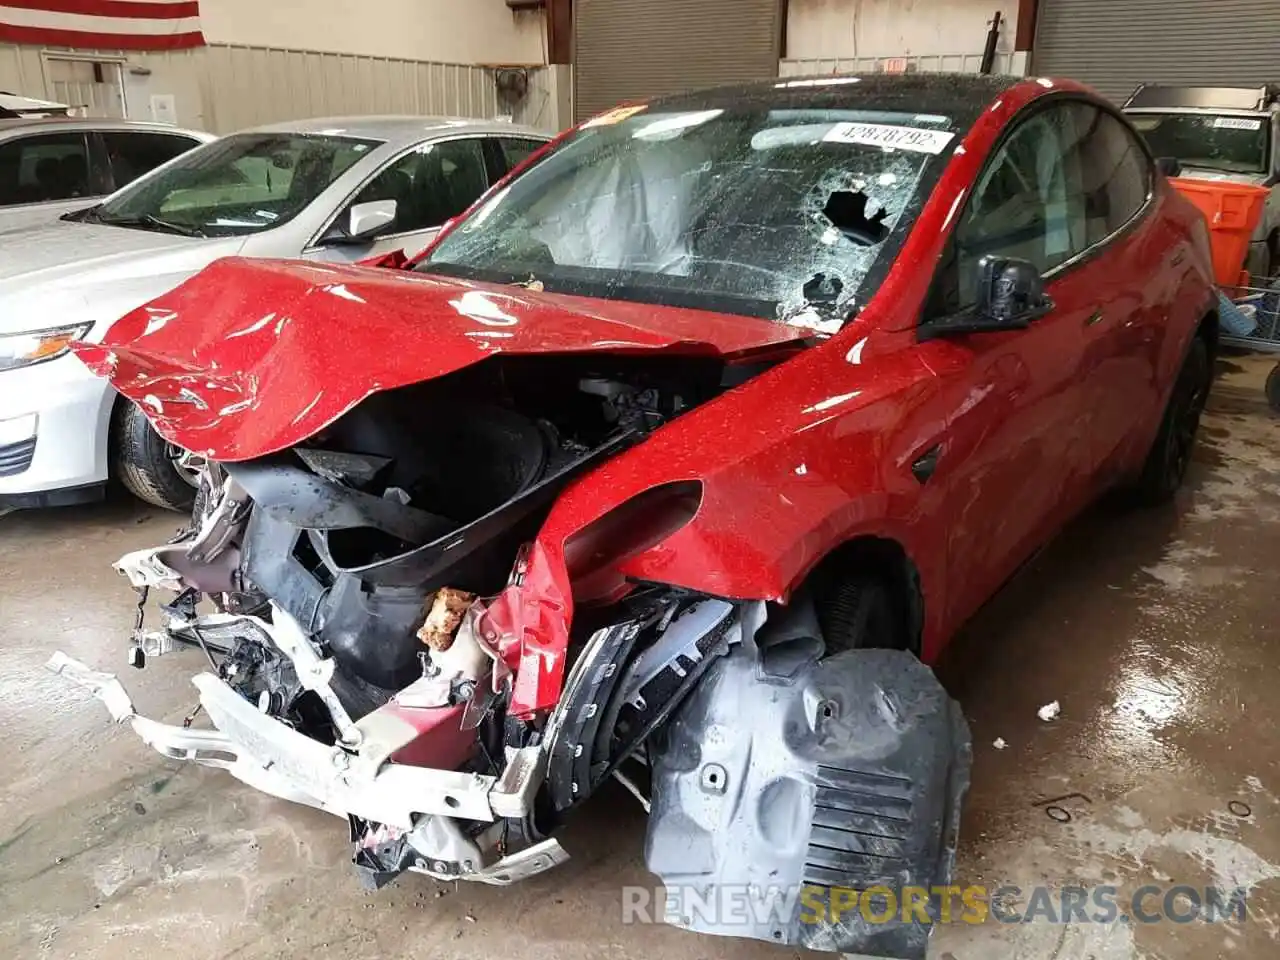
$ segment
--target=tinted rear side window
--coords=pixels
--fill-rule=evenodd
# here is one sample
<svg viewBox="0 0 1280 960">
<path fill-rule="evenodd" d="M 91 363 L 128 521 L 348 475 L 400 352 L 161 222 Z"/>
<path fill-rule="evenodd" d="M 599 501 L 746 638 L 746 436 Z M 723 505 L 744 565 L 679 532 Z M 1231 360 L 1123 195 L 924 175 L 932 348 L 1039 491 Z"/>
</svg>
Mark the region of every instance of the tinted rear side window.
<svg viewBox="0 0 1280 960">
<path fill-rule="evenodd" d="M 1151 191 L 1151 167 L 1146 154 L 1134 135 L 1118 120 L 1109 114 L 1103 113 L 1103 125 L 1108 142 L 1110 156 L 1116 160 L 1115 173 L 1108 186 L 1111 207 L 1108 217 L 1108 224 L 1113 232 L 1122 228 L 1143 208 Z"/>
<path fill-rule="evenodd" d="M 116 131 L 102 133 L 116 189 L 124 186 L 158 166 L 196 146 L 198 141 L 172 134 Z"/>
<path fill-rule="evenodd" d="M 77 133 L 61 133 L 24 137 L 0 143 L 0 206 L 4 206 L 72 199 L 91 195 L 87 144 L 84 135 Z"/>
<path fill-rule="evenodd" d="M 1146 155 L 1138 141 L 1121 122 L 1108 113 L 1089 105 L 1080 104 L 1073 107 L 1079 133 L 1089 244 L 1097 243 L 1121 229 L 1141 210 L 1150 191 L 1151 178 L 1150 165 Z"/>
<path fill-rule="evenodd" d="M 544 145 L 541 141 L 515 138 L 498 138 L 506 165 L 506 170 L 509 171 L 522 162 L 531 154 Z"/>
<path fill-rule="evenodd" d="M 434 227 L 461 213 L 471 206 L 488 187 L 488 182 L 481 141 L 473 138 L 435 143 L 423 156 L 422 162 L 414 179 L 414 189 L 419 207 L 416 220 L 419 227 Z"/>
</svg>

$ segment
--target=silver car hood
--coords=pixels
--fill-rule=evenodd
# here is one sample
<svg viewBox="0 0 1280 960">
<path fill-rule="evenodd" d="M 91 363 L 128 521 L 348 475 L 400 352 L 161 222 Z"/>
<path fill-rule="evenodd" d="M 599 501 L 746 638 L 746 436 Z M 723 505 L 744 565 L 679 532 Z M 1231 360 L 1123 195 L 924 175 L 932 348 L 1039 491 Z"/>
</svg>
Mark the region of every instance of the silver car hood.
<svg viewBox="0 0 1280 960">
<path fill-rule="evenodd" d="M 212 258 L 208 250 L 229 245 L 234 251 L 242 244 L 242 238 L 231 238 L 230 242 L 192 238 L 155 231 L 89 223 L 59 221 L 0 236 L 0 291 L 8 293 L 14 284 L 46 283 L 73 277 L 78 281 L 90 278 L 98 280 L 131 274 L 147 263 L 146 272 L 153 272 L 173 261 L 205 264 Z"/>
<path fill-rule="evenodd" d="M 79 318 L 98 324 L 111 321 L 166 291 L 216 259 L 237 253 L 243 245 L 243 238 L 198 239 L 145 230 L 78 222 L 57 222 L 50 225 L 0 236 L 0 332 L 34 329 L 55 322 L 74 322 Z"/>
<path fill-rule="evenodd" d="M 73 200 L 33 204 L 0 208 L 0 243 L 6 235 L 18 231 L 26 231 L 35 228 L 41 228 L 57 222 L 60 216 L 94 205 L 93 199 L 78 198 Z"/>
</svg>

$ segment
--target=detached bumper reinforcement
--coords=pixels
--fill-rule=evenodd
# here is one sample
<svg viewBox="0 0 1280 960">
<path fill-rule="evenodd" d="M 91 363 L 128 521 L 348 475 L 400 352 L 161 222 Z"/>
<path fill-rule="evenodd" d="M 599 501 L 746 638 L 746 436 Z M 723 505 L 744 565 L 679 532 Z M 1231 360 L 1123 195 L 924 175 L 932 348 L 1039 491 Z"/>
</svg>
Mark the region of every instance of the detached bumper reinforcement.
<svg viewBox="0 0 1280 960">
<path fill-rule="evenodd" d="M 408 829 L 421 814 L 491 822 L 505 816 L 526 815 L 534 793 L 542 781 L 545 762 L 536 748 L 514 752 L 502 778 L 393 763 L 369 764 L 356 753 L 310 739 L 262 713 L 220 679 L 206 672 L 192 677 L 202 705 L 216 729 L 192 729 L 160 723 L 139 715 L 120 681 L 112 674 L 96 671 L 59 652 L 47 664 L 49 669 L 87 690 L 104 703 L 116 723 L 128 722 L 142 740 L 167 757 L 224 769 L 248 785 L 281 798 L 315 807 L 345 818 L 349 815 Z"/>
</svg>

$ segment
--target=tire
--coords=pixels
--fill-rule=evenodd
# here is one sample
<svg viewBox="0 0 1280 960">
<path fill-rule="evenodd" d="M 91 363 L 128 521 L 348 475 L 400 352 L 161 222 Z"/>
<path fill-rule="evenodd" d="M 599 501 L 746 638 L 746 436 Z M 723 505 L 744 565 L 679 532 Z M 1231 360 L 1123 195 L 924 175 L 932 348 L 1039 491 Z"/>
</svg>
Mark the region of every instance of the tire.
<svg viewBox="0 0 1280 960">
<path fill-rule="evenodd" d="M 1280 412 L 1280 364 L 1277 364 L 1271 371 L 1266 381 L 1265 388 L 1265 394 L 1269 404 L 1274 411 Z"/>
<path fill-rule="evenodd" d="M 826 656 L 848 650 L 870 648 L 903 649 L 908 648 L 906 624 L 888 584 L 873 575 L 862 573 L 856 573 L 832 579 L 820 592 L 816 599 L 819 622 L 826 644 Z"/>
<path fill-rule="evenodd" d="M 1184 480 L 1212 379 L 1212 367 L 1208 346 L 1201 336 L 1193 339 L 1166 407 L 1156 439 L 1144 465 L 1134 491 L 1139 502 L 1146 505 L 1155 505 L 1166 502 L 1172 498 Z"/>
<path fill-rule="evenodd" d="M 132 402 L 120 401 L 113 412 L 110 446 L 111 469 L 113 475 L 134 495 L 145 502 L 177 512 L 190 513 L 195 499 L 196 489 L 180 472 L 166 442 L 156 432 L 140 409 Z"/>
</svg>

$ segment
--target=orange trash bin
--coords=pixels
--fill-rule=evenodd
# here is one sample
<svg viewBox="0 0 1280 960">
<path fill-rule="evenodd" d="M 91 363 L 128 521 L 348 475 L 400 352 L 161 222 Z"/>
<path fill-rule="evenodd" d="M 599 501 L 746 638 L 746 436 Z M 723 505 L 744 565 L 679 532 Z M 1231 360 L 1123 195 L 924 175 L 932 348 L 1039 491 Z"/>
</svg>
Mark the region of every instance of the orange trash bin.
<svg viewBox="0 0 1280 960">
<path fill-rule="evenodd" d="M 1179 177 L 1169 179 L 1170 183 L 1202 212 L 1209 226 L 1212 257 L 1215 278 L 1219 286 L 1232 287 L 1248 284 L 1248 279 L 1243 270 L 1251 242 L 1270 192 L 1267 188 L 1246 184 Z"/>
</svg>

